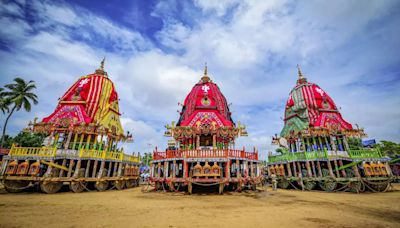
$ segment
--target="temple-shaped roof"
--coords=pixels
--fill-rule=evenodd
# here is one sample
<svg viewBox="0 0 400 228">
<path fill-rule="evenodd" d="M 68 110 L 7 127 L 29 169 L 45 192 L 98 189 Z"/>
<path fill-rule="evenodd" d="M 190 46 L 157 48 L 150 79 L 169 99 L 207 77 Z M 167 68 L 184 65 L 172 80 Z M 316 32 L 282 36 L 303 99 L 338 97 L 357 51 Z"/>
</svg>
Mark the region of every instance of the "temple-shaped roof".
<svg viewBox="0 0 400 228">
<path fill-rule="evenodd" d="M 281 136 L 285 137 L 292 133 L 296 133 L 309 128 L 333 129 L 337 131 L 350 130 L 352 129 L 352 125 L 344 120 L 336 105 L 330 96 L 316 84 L 308 82 L 306 78 L 303 75 L 299 67 L 298 68 L 298 78 L 296 86 L 291 91 L 285 107 L 285 125 L 281 132 Z"/>
<path fill-rule="evenodd" d="M 95 71 L 95 73 L 80 77 L 64 94 L 60 99 L 55 111 L 50 115 L 42 120 L 43 123 L 50 123 L 65 127 L 86 124 L 93 124 L 107 129 L 117 135 L 123 135 L 123 129 L 120 122 L 120 117 L 118 100 L 118 96 L 113 83 L 108 77 L 107 73 L 104 69 L 104 59 L 102 60 L 100 68 Z"/>
<path fill-rule="evenodd" d="M 231 113 L 225 97 L 222 93 L 217 85 L 210 78 L 207 71 L 207 65 L 204 70 L 204 74 L 201 79 L 192 89 L 185 99 L 177 126 L 193 126 L 206 124 L 215 125 L 219 127 L 227 126 L 229 127 L 236 126 L 231 117 Z"/>
</svg>

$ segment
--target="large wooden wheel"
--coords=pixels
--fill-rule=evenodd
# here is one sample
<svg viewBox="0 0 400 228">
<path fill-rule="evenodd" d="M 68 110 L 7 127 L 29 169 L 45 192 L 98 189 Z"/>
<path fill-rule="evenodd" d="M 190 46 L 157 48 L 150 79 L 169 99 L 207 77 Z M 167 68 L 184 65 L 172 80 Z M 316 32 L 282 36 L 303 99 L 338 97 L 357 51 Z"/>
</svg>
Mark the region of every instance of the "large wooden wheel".
<svg viewBox="0 0 400 228">
<path fill-rule="evenodd" d="M 350 182 L 348 186 L 349 187 L 349 191 L 351 192 L 358 193 L 363 191 L 363 183 L 360 181 L 352 181 L 354 182 Z"/>
<path fill-rule="evenodd" d="M 388 188 L 390 184 L 390 182 L 386 180 L 384 181 L 380 181 L 382 182 L 376 181 L 367 183 L 368 186 L 374 191 L 381 192 L 385 192 Z"/>
<path fill-rule="evenodd" d="M 279 180 L 278 183 L 279 188 L 284 189 L 290 188 L 289 187 L 290 183 L 289 182 L 287 179 L 283 178 Z"/>
<path fill-rule="evenodd" d="M 95 184 L 95 188 L 99 191 L 103 191 L 107 190 L 108 186 L 109 186 L 109 182 L 107 181 L 97 181 Z"/>
<path fill-rule="evenodd" d="M 75 193 L 79 193 L 85 190 L 87 185 L 87 182 L 81 181 L 72 181 L 69 186 L 70 190 L 74 192 Z M 85 168 L 81 168 L 79 171 L 78 176 L 78 178 L 84 177 L 85 175 Z"/>
<path fill-rule="evenodd" d="M 128 180 L 125 181 L 126 188 L 129 188 L 136 187 L 136 185 L 137 181 L 132 179 Z"/>
<path fill-rule="evenodd" d="M 96 181 L 95 186 L 95 188 L 99 191 L 103 191 L 107 190 L 108 186 L 109 186 L 109 182 L 105 180 L 98 180 L 100 181 Z M 101 178 L 107 176 L 107 171 L 108 171 L 107 169 L 103 169 L 101 174 Z"/>
<path fill-rule="evenodd" d="M 30 182 L 28 181 L 19 181 L 9 180 L 5 180 L 4 183 L 5 190 L 10 193 L 16 193 L 21 192 L 28 187 Z"/>
<path fill-rule="evenodd" d="M 337 182 L 335 180 L 331 179 L 328 179 L 324 180 L 320 182 L 319 181 L 319 186 L 320 186 L 322 190 L 329 192 L 331 192 L 335 190 L 337 186 Z"/>
<path fill-rule="evenodd" d="M 313 190 L 315 188 L 316 184 L 316 182 L 314 181 L 304 181 L 304 188 L 309 191 Z"/>
<path fill-rule="evenodd" d="M 40 183 L 40 188 L 42 192 L 49 194 L 53 194 L 57 192 L 62 189 L 63 183 L 64 182 L 54 181 L 44 181 Z M 50 174 L 44 176 L 47 177 L 58 177 L 59 175 L 60 170 L 56 168 L 52 168 Z"/>
<path fill-rule="evenodd" d="M 113 184 L 116 188 L 117 190 L 121 190 L 124 189 L 125 185 L 125 181 L 123 180 L 116 180 L 118 181 L 114 181 Z"/>
</svg>

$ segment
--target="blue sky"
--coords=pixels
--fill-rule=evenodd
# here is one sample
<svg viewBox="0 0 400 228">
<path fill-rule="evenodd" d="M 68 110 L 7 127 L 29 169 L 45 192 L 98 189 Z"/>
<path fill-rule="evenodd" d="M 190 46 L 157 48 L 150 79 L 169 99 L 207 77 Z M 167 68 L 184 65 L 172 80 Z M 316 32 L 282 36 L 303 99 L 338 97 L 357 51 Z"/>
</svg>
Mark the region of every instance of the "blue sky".
<svg viewBox="0 0 400 228">
<path fill-rule="evenodd" d="M 17 76 L 36 81 L 40 103 L 32 109 L 31 113 L 19 112 L 10 120 L 8 133 L 16 134 L 34 117 L 44 118 L 54 110 L 57 100 L 74 81 L 81 76 L 94 72 L 102 58 L 106 56 L 106 69 L 114 82 L 121 99 L 122 122 L 126 130 L 134 131 L 135 142 L 128 146 L 129 151 L 144 152 L 155 146 L 164 148 L 167 139 L 163 137 L 164 125 L 178 119 L 178 102 L 182 103 L 186 95 L 201 76 L 204 62 L 208 64 L 210 77 L 218 84 L 230 103 L 234 120 L 248 125 L 249 137 L 238 139 L 238 145 L 247 147 L 258 146 L 263 158 L 271 148 L 271 135 L 279 133 L 283 125 L 284 103 L 297 78 L 296 64 L 300 64 L 308 80 L 319 84 L 335 101 L 347 121 L 364 127 L 369 138 L 384 139 L 400 142 L 400 2 L 387 0 L 381 1 L 344 0 L 332 1 L 229 1 L 223 0 L 163 1 L 0 1 L 0 86 L 8 83 Z M 0 122 L 4 123 L 4 116 L 0 116 Z"/>
</svg>

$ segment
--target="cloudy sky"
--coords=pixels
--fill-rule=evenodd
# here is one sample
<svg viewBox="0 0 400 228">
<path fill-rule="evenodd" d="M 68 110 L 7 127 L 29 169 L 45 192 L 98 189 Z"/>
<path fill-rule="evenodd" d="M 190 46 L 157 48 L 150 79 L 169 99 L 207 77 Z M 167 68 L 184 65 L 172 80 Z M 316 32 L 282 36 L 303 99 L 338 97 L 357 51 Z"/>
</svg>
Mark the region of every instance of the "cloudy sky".
<svg viewBox="0 0 400 228">
<path fill-rule="evenodd" d="M 125 128 L 134 132 L 135 142 L 127 147 L 132 151 L 146 152 L 151 147 L 165 148 L 164 125 L 178 119 L 178 102 L 182 102 L 194 84 L 200 79 L 206 61 L 211 77 L 218 85 L 230 103 L 234 119 L 247 125 L 250 136 L 239 140 L 239 145 L 248 147 L 257 146 L 264 158 L 271 147 L 271 136 L 281 130 L 285 101 L 297 78 L 296 64 L 300 64 L 308 80 L 318 84 L 327 91 L 341 109 L 343 117 L 351 123 L 364 127 L 370 138 L 400 141 L 400 2 L 387 0 L 365 1 L 361 0 L 313 1 L 248 1 L 206 0 L 184 1 L 173 0 L 163 1 L 31 1 L 0 1 L 0 86 L 10 82 L 17 76 L 36 81 L 40 103 L 32 109 L 31 113 L 19 112 L 10 119 L 8 133 L 15 135 L 34 117 L 42 118 L 50 114 L 55 108 L 57 101 L 72 83 L 81 76 L 94 72 L 102 58 L 106 55 L 106 69 L 115 84 L 121 100 L 122 121 Z M 2 125 L 5 119 L 2 115 L 0 119 Z"/>
</svg>

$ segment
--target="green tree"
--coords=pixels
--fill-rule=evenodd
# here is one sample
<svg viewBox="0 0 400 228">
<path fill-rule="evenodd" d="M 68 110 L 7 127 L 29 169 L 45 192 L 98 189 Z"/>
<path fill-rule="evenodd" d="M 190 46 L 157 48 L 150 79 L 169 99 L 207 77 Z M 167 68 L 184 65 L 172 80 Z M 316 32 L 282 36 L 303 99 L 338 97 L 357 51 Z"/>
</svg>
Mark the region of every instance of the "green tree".
<svg viewBox="0 0 400 228">
<path fill-rule="evenodd" d="M 15 111 L 19 111 L 22 107 L 25 111 L 30 112 L 31 110 L 31 102 L 36 105 L 38 103 L 37 96 L 33 91 L 37 88 L 32 80 L 28 82 L 21 78 L 15 78 L 14 81 L 15 83 L 5 85 L 6 91 L 1 91 L 1 97 L 9 102 L 10 107 L 13 107 L 9 111 L 4 124 L 3 127 L 2 135 L 0 143 L 0 149 L 3 145 L 3 141 L 9 119 Z"/>
<path fill-rule="evenodd" d="M 400 155 L 400 144 L 394 142 L 383 140 L 377 145 L 377 148 L 379 148 L 382 154 L 391 157 L 396 157 L 396 155 Z"/>
<path fill-rule="evenodd" d="M 19 145 L 19 146 L 26 147 L 41 147 L 45 138 L 47 137 L 47 134 L 39 133 L 21 132 L 18 135 L 13 138 L 12 142 Z"/>
<path fill-rule="evenodd" d="M 9 111 L 9 103 L 10 105 L 9 99 L 6 98 L 3 94 L 4 88 L 0 88 L 0 109 L 4 115 L 6 113 Z"/>
<path fill-rule="evenodd" d="M 13 138 L 11 136 L 7 135 L 4 136 L 3 148 L 10 149 L 13 143 Z"/>
<path fill-rule="evenodd" d="M 144 165 L 149 166 L 150 162 L 151 162 L 153 157 L 152 158 L 152 153 L 145 153 L 143 154 L 145 155 L 141 156 L 141 161 L 142 161 Z"/>
<path fill-rule="evenodd" d="M 362 142 L 361 138 L 347 138 L 348 143 L 350 150 L 356 150 L 362 148 Z"/>
</svg>

